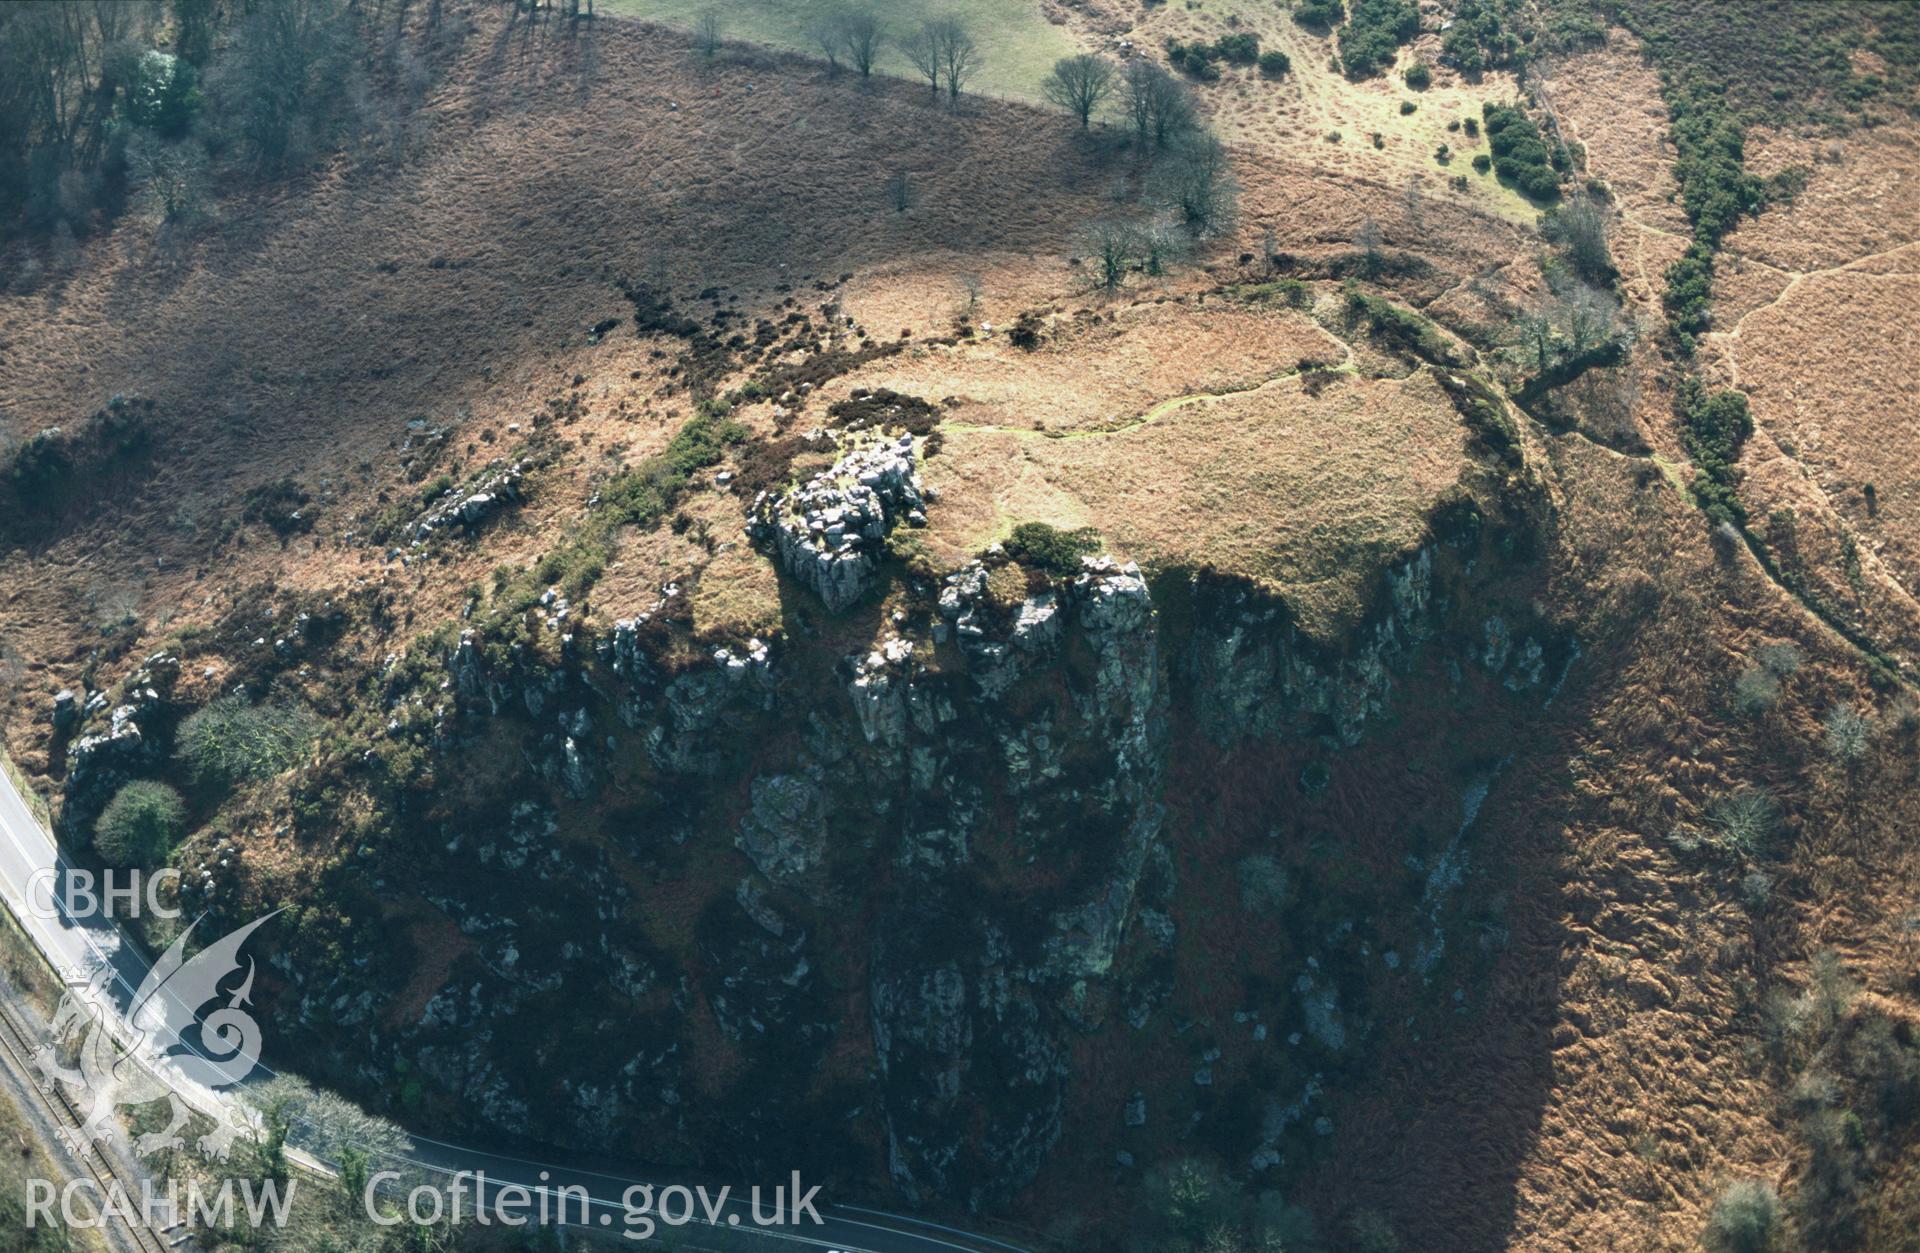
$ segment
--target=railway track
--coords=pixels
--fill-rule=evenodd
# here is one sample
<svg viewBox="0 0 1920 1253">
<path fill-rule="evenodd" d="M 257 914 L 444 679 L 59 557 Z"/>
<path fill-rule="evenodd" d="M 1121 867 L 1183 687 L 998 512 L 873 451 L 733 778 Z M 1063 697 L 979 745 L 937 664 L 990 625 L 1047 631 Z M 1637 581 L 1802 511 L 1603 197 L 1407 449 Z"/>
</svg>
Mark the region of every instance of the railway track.
<svg viewBox="0 0 1920 1253">
<path fill-rule="evenodd" d="M 13 1006 L 0 999 L 0 1050 L 34 1095 L 55 1126 L 75 1133 L 75 1143 L 84 1120 L 70 1098 L 56 1083 L 52 1092 L 35 1080 L 33 1033 L 22 1024 Z M 137 1207 L 142 1194 L 138 1179 L 133 1179 L 116 1155 L 99 1146 L 88 1144 L 71 1152 L 99 1192 L 102 1199 L 115 1194 L 129 1199 Z M 139 1253 L 186 1253 L 192 1246 L 190 1232 L 177 1222 L 158 1232 L 145 1222 L 125 1212 L 125 1206 L 115 1209 L 115 1218 Z"/>
</svg>

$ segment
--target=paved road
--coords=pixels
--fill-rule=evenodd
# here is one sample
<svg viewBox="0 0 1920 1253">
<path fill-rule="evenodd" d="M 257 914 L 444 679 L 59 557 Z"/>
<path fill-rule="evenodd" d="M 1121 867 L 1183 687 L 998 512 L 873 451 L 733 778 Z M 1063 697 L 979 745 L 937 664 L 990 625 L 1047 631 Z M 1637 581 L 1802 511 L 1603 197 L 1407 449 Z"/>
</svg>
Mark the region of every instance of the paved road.
<svg viewBox="0 0 1920 1253">
<path fill-rule="evenodd" d="M 128 1019 L 134 997 L 151 966 L 135 942 L 101 912 L 76 917 L 49 896 L 34 876 L 50 869 L 60 878 L 75 870 L 28 806 L 8 773 L 0 768 L 0 898 L 71 991 L 88 1000 L 97 1017 L 121 1042 L 141 1049 L 143 1060 L 188 1106 L 212 1117 L 232 1116 L 238 1098 L 194 1080 L 154 1051 Z M 1017 1245 L 907 1217 L 812 1199 L 821 1221 L 795 1209 L 792 1192 L 776 1203 L 773 1188 L 790 1180 L 766 1180 L 758 1216 L 768 1220 L 788 1209 L 785 1223 L 758 1225 L 749 1194 L 737 1185 L 722 1200 L 719 1183 L 708 1179 L 705 1197 L 691 1197 L 692 1220 L 672 1230 L 681 1247 L 720 1251 L 740 1250 L 825 1249 L 856 1253 L 1023 1253 Z M 470 1210 L 478 1193 L 496 1213 L 504 1190 L 525 1188 L 537 1213 L 542 1190 L 550 1196 L 547 1212 L 561 1222 L 621 1233 L 637 1240 L 647 1229 L 638 1211 L 649 1186 L 659 1206 L 663 1189 L 702 1182 L 691 1178 L 567 1167 L 412 1135 L 413 1149 L 396 1159 L 374 1161 L 370 1169 L 405 1172 L 399 1189 L 425 1179 L 445 1190 L 459 1184 Z M 665 1212 L 678 1219 L 685 1204 L 676 1192 Z M 41 908 L 27 907 L 30 886 Z M 325 1169 L 329 1164 L 309 1158 L 307 1164 Z"/>
</svg>

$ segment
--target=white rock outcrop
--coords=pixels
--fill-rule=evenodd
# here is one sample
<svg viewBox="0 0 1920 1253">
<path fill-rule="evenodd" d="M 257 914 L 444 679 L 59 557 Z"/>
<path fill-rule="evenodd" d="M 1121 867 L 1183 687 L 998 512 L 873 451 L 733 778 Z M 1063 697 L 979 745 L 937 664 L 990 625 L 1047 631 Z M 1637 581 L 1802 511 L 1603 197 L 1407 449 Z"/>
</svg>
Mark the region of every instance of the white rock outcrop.
<svg viewBox="0 0 1920 1253">
<path fill-rule="evenodd" d="M 903 520 L 916 526 L 925 523 L 921 485 L 915 463 L 914 436 L 907 434 L 847 450 L 834 464 L 787 494 L 763 494 L 755 501 L 753 537 L 773 545 L 778 560 L 791 575 L 814 591 L 831 611 L 839 612 L 864 596 L 881 564 L 887 534 Z"/>
</svg>

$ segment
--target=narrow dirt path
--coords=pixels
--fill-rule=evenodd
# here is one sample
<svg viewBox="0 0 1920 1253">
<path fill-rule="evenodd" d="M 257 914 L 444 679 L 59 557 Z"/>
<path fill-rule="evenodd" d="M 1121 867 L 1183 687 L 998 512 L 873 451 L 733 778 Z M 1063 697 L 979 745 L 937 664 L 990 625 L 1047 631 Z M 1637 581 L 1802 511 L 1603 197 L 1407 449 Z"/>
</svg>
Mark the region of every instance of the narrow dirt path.
<svg viewBox="0 0 1920 1253">
<path fill-rule="evenodd" d="M 1881 251 L 1861 256 L 1839 265 L 1806 271 L 1785 270 L 1761 261 L 1754 262 L 1789 276 L 1789 281 L 1773 299 L 1743 314 L 1730 331 L 1709 333 L 1704 338 L 1722 349 L 1727 365 L 1732 386 L 1740 386 L 1739 364 L 1735 348 L 1747 321 L 1756 315 L 1781 304 L 1806 281 L 1855 271 L 1867 263 L 1911 249 L 1920 248 L 1920 241 L 1910 241 Z M 1863 278 L 1905 278 L 1920 277 L 1920 271 L 1862 271 Z"/>
<path fill-rule="evenodd" d="M 1246 386 L 1188 393 L 1157 402 L 1137 417 L 1107 428 L 1058 432 L 1026 427 L 1013 427 L 996 424 L 971 424 L 959 422 L 943 422 L 940 427 L 942 434 L 1008 434 L 1023 438 L 1078 439 L 1119 435 L 1144 427 L 1190 405 L 1210 400 L 1251 394 L 1296 378 L 1301 374 L 1299 367 L 1295 366 Z M 1337 365 L 1325 367 L 1327 372 L 1354 375 L 1358 373 L 1351 345 L 1343 343 L 1344 359 Z M 1430 368 L 1423 363 L 1415 372 Z"/>
</svg>

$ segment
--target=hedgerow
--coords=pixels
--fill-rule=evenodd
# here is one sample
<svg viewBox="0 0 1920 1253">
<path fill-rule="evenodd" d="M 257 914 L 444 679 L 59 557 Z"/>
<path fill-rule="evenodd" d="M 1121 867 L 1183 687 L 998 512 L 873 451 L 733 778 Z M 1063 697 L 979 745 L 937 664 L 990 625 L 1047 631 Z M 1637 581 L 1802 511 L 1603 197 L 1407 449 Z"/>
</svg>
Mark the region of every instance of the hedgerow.
<svg viewBox="0 0 1920 1253">
<path fill-rule="evenodd" d="M 1349 289 L 1346 295 L 1348 316 L 1354 319 L 1365 318 L 1374 334 L 1390 345 L 1430 363 L 1445 366 L 1461 366 L 1465 364 L 1460 355 L 1427 318 L 1382 298 L 1367 295 L 1356 289 Z"/>
</svg>

